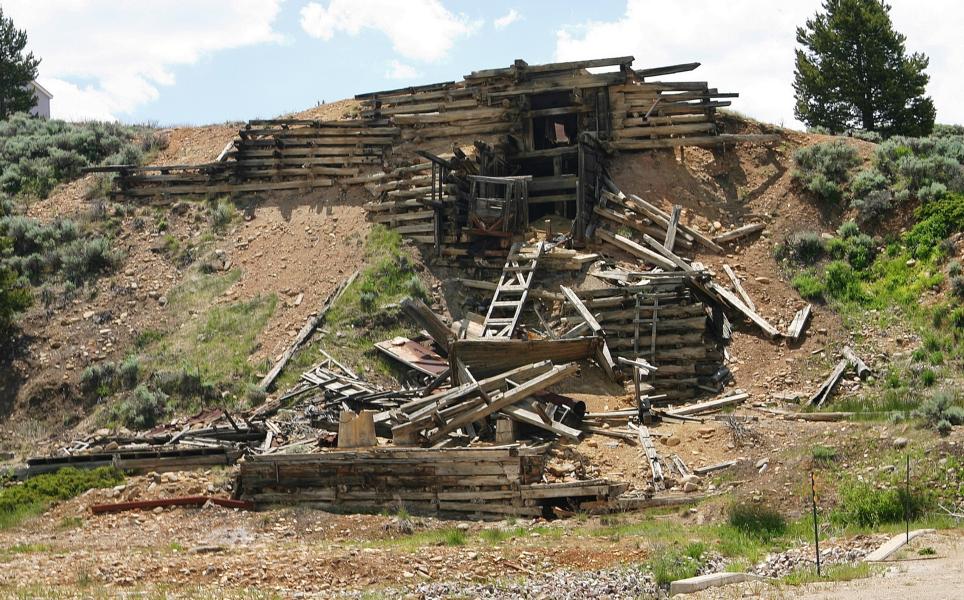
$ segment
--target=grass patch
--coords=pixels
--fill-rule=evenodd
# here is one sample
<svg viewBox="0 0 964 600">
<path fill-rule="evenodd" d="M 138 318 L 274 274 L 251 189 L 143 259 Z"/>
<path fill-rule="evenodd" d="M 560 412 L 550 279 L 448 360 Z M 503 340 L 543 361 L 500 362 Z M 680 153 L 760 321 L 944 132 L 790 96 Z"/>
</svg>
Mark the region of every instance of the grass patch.
<svg viewBox="0 0 964 600">
<path fill-rule="evenodd" d="M 786 520 L 779 512 L 766 506 L 746 503 L 736 503 L 730 505 L 728 509 L 728 521 L 731 526 L 745 533 L 763 540 L 769 540 L 785 532 L 787 528 Z"/>
<path fill-rule="evenodd" d="M 111 487 L 123 481 L 123 475 L 112 467 L 103 467 L 91 470 L 80 470 L 68 467 L 53 473 L 39 475 L 20 484 L 0 489 L 0 529 L 15 526 L 27 518 L 42 513 L 50 503 L 69 499 L 90 489 Z"/>
<path fill-rule="evenodd" d="M 830 518 L 833 523 L 842 526 L 853 526 L 867 528 L 877 528 L 882 524 L 903 522 L 906 511 L 912 521 L 922 516 L 931 503 L 928 497 L 921 492 L 912 489 L 909 494 L 903 487 L 895 485 L 879 488 L 867 482 L 847 481 L 838 490 L 839 496 L 838 505 L 831 513 Z"/>
<path fill-rule="evenodd" d="M 375 545 L 388 546 L 401 549 L 409 552 L 413 552 L 428 546 L 464 546 L 468 540 L 466 533 L 455 527 L 448 527 L 417 532 L 413 534 L 376 542 Z"/>
<path fill-rule="evenodd" d="M 527 529 L 523 527 L 516 527 L 511 529 L 493 528 L 484 530 L 479 534 L 480 539 L 487 543 L 493 544 L 497 544 L 510 539 L 526 537 L 528 533 Z"/>
<path fill-rule="evenodd" d="M 657 584 L 663 586 L 667 585 L 673 581 L 693 577 L 698 573 L 704 562 L 703 558 L 706 548 L 702 542 L 692 542 L 683 547 L 665 548 L 655 548 L 653 557 L 647 562 L 647 567 L 651 572 Z"/>
<path fill-rule="evenodd" d="M 837 452 L 835 448 L 819 445 L 817 445 L 811 448 L 811 456 L 814 462 L 826 464 L 831 463 L 837 459 Z"/>
</svg>

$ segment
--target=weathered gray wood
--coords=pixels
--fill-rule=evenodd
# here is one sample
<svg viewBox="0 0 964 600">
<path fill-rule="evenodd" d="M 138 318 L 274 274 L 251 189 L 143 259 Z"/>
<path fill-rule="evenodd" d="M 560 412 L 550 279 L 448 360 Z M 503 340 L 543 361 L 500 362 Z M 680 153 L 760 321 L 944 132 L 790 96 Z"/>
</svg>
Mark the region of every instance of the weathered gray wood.
<svg viewBox="0 0 964 600">
<path fill-rule="evenodd" d="M 667 228 L 664 246 L 668 251 L 672 252 L 674 248 L 675 240 L 678 227 L 681 215 L 682 206 L 678 205 L 674 205 L 672 211 L 669 227 Z"/>
<path fill-rule="evenodd" d="M 707 287 L 720 296 L 733 308 L 744 315 L 764 331 L 771 338 L 776 338 L 781 335 L 779 331 L 753 310 L 746 305 L 743 301 L 736 297 L 733 293 L 714 282 L 707 282 Z"/>
<path fill-rule="evenodd" d="M 731 460 L 720 463 L 703 467 L 698 467 L 693 469 L 694 474 L 701 476 L 713 472 L 729 468 L 738 464 L 738 460 Z"/>
<path fill-rule="evenodd" d="M 640 443 L 642 445 L 650 465 L 654 486 L 657 490 L 665 488 L 663 481 L 664 478 L 658 455 L 654 445 L 648 428 L 644 425 L 638 425 L 637 430 Z"/>
<path fill-rule="evenodd" d="M 747 306 L 752 310 L 756 311 L 755 305 L 743 287 L 739 279 L 733 269 L 729 265 L 724 263 L 723 266 L 723 270 L 729 278 L 732 284 L 734 289 Z"/>
<path fill-rule="evenodd" d="M 427 331 L 434 341 L 447 353 L 449 350 L 451 333 L 449 329 L 441 319 L 426 305 L 421 300 L 412 298 L 405 298 L 400 302 L 401 309 Z"/>
<path fill-rule="evenodd" d="M 668 269 L 675 270 L 676 266 L 673 262 L 627 238 L 618 234 L 614 234 L 602 229 L 597 229 L 595 233 L 600 239 L 617 247 L 625 251 L 634 256 L 652 264 Z"/>
<path fill-rule="evenodd" d="M 801 336 L 810 316 L 812 305 L 808 303 L 805 307 L 796 313 L 788 328 L 787 337 L 796 342 Z M 844 353 L 846 354 L 849 349 L 845 348 Z"/>
<path fill-rule="evenodd" d="M 749 394 L 744 392 L 740 392 L 727 397 L 699 403 L 679 407 L 666 412 L 672 416 L 683 416 L 703 413 L 718 410 L 724 407 L 740 403 L 748 398 Z"/>
<path fill-rule="evenodd" d="M 752 234 L 765 228 L 765 223 L 750 223 L 737 228 L 714 237 L 713 241 L 719 244 L 726 243 Z"/>
<path fill-rule="evenodd" d="M 850 361 L 846 358 L 840 360 L 826 380 L 811 397 L 809 401 L 810 405 L 820 406 L 831 396 L 836 386 L 849 365 Z"/>
<path fill-rule="evenodd" d="M 582 431 L 551 420 L 547 423 L 535 412 L 520 405 L 504 407 L 500 412 L 508 416 L 514 420 L 541 428 L 561 436 L 578 441 L 584 436 Z"/>
<path fill-rule="evenodd" d="M 642 236 L 645 242 L 674 265 L 674 268 L 687 272 L 694 272 L 695 269 L 658 241 L 647 234 L 643 234 Z"/>
<path fill-rule="evenodd" d="M 859 378 L 864 379 L 872 374 L 872 370 L 857 356 L 849 346 L 845 346 L 842 351 L 843 356 L 854 366 Z"/>
<path fill-rule="evenodd" d="M 507 391 L 492 396 L 492 402 L 484 406 L 458 416 L 441 427 L 428 439 L 430 443 L 437 442 L 465 424 L 477 421 L 507 407 L 572 375 L 578 370 L 578 366 L 572 363 L 558 366 L 546 373 Z"/>
</svg>

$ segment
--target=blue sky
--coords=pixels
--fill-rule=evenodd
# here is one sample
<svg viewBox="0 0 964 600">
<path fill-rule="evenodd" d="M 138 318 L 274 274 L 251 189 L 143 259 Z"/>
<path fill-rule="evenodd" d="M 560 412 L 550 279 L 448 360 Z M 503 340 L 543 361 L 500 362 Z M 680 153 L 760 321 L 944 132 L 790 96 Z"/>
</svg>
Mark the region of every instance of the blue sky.
<svg viewBox="0 0 964 600">
<path fill-rule="evenodd" d="M 156 120 L 162 123 L 205 123 L 268 117 L 309 107 L 322 100 L 329 101 L 351 97 L 359 93 L 439 81 L 456 80 L 473 70 L 506 66 L 519 57 L 533 63 L 554 61 L 556 31 L 564 27 L 577 27 L 592 16 L 617 18 L 623 11 L 626 4 L 620 0 L 573 4 L 560 10 L 552 7 L 563 4 L 546 0 L 525 3 L 520 19 L 498 30 L 491 21 L 509 13 L 519 2 L 497 1 L 486 2 L 483 13 L 478 2 L 449 2 L 446 6 L 473 21 L 482 21 L 476 33 L 458 40 L 449 54 L 436 62 L 400 59 L 415 69 L 416 77 L 397 79 L 386 78 L 392 60 L 398 60 L 389 39 L 378 30 L 366 29 L 356 35 L 340 34 L 327 41 L 310 37 L 299 25 L 299 3 L 285 3 L 274 28 L 286 39 L 278 44 L 264 44 L 213 54 L 191 65 L 175 68 L 176 85 L 164 89 L 162 97 L 139 107 L 131 114 L 117 115 L 125 120 Z"/>
<path fill-rule="evenodd" d="M 777 2 L 770 0 L 691 0 L 676 3 L 663 0 L 530 1 L 494 0 L 485 3 L 446 0 L 2 0 L 5 13 L 28 32 L 30 48 L 43 59 L 39 81 L 53 93 L 53 116 L 74 119 L 116 119 L 127 122 L 156 122 L 162 125 L 199 124 L 269 117 L 370 91 L 457 79 L 473 70 L 505 66 L 517 58 L 536 63 L 632 54 L 638 67 L 697 61 L 704 63 L 698 71 L 678 77 L 709 81 L 712 86 L 741 93 L 732 108 L 767 121 L 794 127 L 792 88 L 794 30 L 819 8 L 820 0 Z M 964 122 L 964 77 L 964 45 L 958 41 L 964 6 L 959 0 L 928 0 L 924 11 L 916 0 L 891 0 L 894 25 L 908 36 L 908 50 L 925 52 L 931 57 L 929 93 L 934 97 L 940 122 Z"/>
</svg>

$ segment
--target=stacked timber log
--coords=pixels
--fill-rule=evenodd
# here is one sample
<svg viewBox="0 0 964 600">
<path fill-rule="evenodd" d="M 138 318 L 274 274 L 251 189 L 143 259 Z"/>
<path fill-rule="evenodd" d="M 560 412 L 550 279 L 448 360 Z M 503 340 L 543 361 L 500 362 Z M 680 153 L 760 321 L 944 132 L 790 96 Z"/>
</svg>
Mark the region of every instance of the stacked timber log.
<svg viewBox="0 0 964 600">
<path fill-rule="evenodd" d="M 641 359 L 656 368 L 643 381 L 645 393 L 653 392 L 662 396 L 654 404 L 688 399 L 707 392 L 718 392 L 722 387 L 719 374 L 722 368 L 723 354 L 719 343 L 708 326 L 708 307 L 694 295 L 691 284 L 694 274 L 678 272 L 646 273 L 645 280 L 631 285 L 577 292 L 580 298 L 598 324 L 614 358 Z M 564 331 L 586 322 L 585 317 L 575 310 L 561 319 Z"/>
<path fill-rule="evenodd" d="M 219 194 L 237 194 L 280 191 L 296 191 L 309 192 L 316 189 L 363 182 L 362 171 L 384 164 L 390 157 L 391 149 L 398 141 L 399 129 L 383 121 L 371 120 L 322 121 L 290 119 L 252 120 L 239 130 L 238 135 L 224 150 L 215 162 L 206 164 L 138 167 L 126 165 L 88 168 L 87 172 L 117 172 L 114 195 L 133 198 L 191 196 L 201 197 Z"/>
<path fill-rule="evenodd" d="M 240 474 L 243 497 L 259 503 L 302 503 L 329 510 L 375 511 L 404 509 L 418 514 L 467 514 L 483 517 L 502 518 L 507 515 L 536 517 L 543 515 L 548 505 L 565 500 L 576 510 L 581 502 L 608 501 L 626 488 L 603 479 L 557 484 L 542 484 L 547 446 L 527 448 L 512 445 L 507 447 L 453 449 L 381 448 L 364 451 L 338 451 L 299 455 L 275 455 L 251 457 L 242 464 Z"/>
</svg>

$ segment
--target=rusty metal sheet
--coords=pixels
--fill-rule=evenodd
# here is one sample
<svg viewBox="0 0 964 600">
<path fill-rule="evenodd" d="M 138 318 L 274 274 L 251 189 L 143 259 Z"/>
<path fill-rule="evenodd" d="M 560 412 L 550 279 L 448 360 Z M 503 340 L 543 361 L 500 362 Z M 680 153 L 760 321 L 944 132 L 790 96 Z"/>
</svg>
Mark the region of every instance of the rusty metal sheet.
<svg viewBox="0 0 964 600">
<path fill-rule="evenodd" d="M 399 336 L 395 338 L 376 343 L 375 348 L 394 359 L 420 372 L 433 376 L 439 375 L 449 367 L 448 362 L 437 353 L 423 345 L 406 337 Z"/>
</svg>

